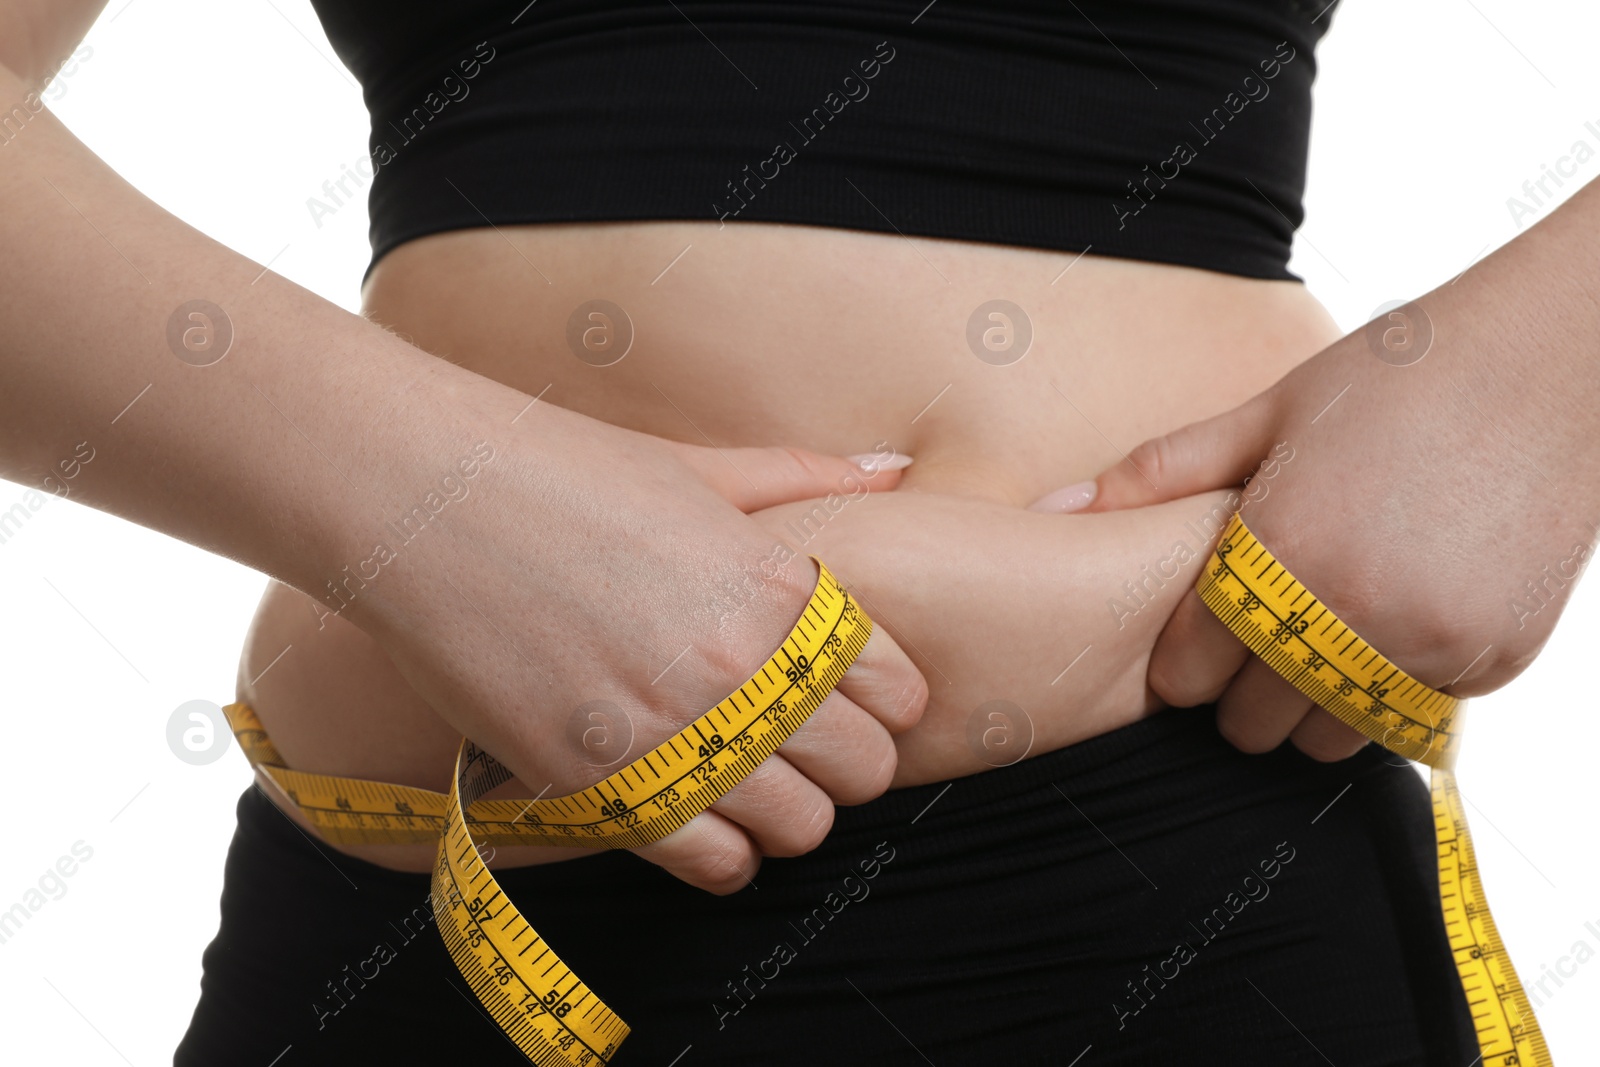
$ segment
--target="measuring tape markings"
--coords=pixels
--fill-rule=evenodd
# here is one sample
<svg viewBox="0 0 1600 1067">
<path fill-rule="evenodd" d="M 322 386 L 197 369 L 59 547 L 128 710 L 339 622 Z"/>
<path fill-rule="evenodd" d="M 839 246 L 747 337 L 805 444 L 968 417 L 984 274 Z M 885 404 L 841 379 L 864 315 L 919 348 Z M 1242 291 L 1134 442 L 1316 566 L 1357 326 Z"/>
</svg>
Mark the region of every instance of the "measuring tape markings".
<svg viewBox="0 0 1600 1067">
<path fill-rule="evenodd" d="M 540 1067 L 575 1067 L 609 1061 L 629 1029 L 557 956 L 502 893 L 479 853 L 481 845 L 541 843 L 591 847 L 636 847 L 667 835 L 714 802 L 780 745 L 829 693 L 870 636 L 871 622 L 819 561 L 818 587 L 784 646 L 746 684 L 674 737 L 586 791 L 554 799 L 483 801 L 481 796 L 512 777 L 509 771 L 467 739 L 461 746 L 449 793 L 288 770 L 252 711 L 240 703 L 225 709 L 247 757 L 281 788 L 328 840 L 337 844 L 439 842 L 432 887 L 440 935 L 475 995 L 519 1048 Z M 1453 778 L 1463 701 L 1428 687 L 1387 661 L 1280 565 L 1235 514 L 1195 587 L 1203 602 L 1259 657 L 1321 707 L 1385 748 L 1433 767 L 1432 792 L 1443 917 L 1485 1064 L 1548 1066 L 1550 1055 L 1484 898 L 1462 800 Z"/>
<path fill-rule="evenodd" d="M 532 1060 L 555 1064 L 606 1061 L 629 1030 L 550 950 L 504 896 L 476 850 L 471 814 L 475 798 L 509 777 L 509 773 L 472 742 L 463 743 L 450 799 L 447 831 L 434 872 L 435 898 L 448 901 L 450 923 L 438 924 L 447 947 L 491 1015 Z M 870 624 L 836 585 L 840 610 L 825 632 L 803 618 L 777 655 L 750 682 L 654 752 L 664 771 L 681 770 L 671 779 L 641 759 L 590 790 L 543 804 L 586 802 L 601 818 L 579 826 L 619 825 L 607 835 L 607 845 L 628 847 L 664 837 L 703 810 L 770 754 L 808 717 L 841 677 L 870 634 Z M 722 739 L 714 717 L 727 728 L 743 722 L 733 737 L 751 736 L 734 760 L 718 768 L 714 760 L 733 743 Z M 641 795 L 647 800 L 670 797 L 649 820 L 628 821 Z M 664 784 L 647 786 L 639 765 L 646 765 Z M 774 679 L 779 655 L 791 665 Z M 817 661 L 832 651 L 825 668 Z M 535 947 L 539 954 L 521 963 Z M 628 783 L 629 769 L 639 784 Z M 524 989 L 516 1000 L 514 985 Z"/>
<path fill-rule="evenodd" d="M 1210 569 L 1198 582 L 1196 591 L 1222 622 L 1279 674 L 1322 707 L 1348 701 L 1358 688 L 1371 702 L 1364 711 L 1367 718 L 1377 718 L 1381 711 L 1390 718 L 1383 735 L 1376 736 L 1354 722 L 1349 725 L 1396 753 L 1430 765 L 1453 765 L 1459 737 L 1449 731 L 1464 701 L 1427 687 L 1387 661 L 1299 584 L 1237 520 L 1228 529 L 1241 529 L 1250 539 L 1246 545 L 1235 543 L 1224 533 Z M 1265 558 L 1265 564 L 1247 579 L 1227 559 L 1243 546 L 1247 567 Z M 1252 626 L 1248 620 L 1262 607 L 1277 621 L 1271 630 Z M 1285 647 L 1296 638 L 1307 648 L 1308 658 L 1296 661 Z M 1294 609 L 1303 599 L 1316 607 L 1316 617 L 1307 617 L 1307 608 Z M 1230 600 L 1230 584 L 1245 591 L 1241 597 Z M 1321 679 L 1325 669 L 1338 680 L 1331 685 Z M 1416 729 L 1427 733 L 1426 742 L 1411 736 Z M 1274 591 L 1274 599 L 1263 599 L 1261 589 Z M 1309 636 L 1312 627 L 1325 618 L 1322 628 Z M 1275 570 L 1278 575 L 1263 586 L 1262 582 Z M 1250 638 L 1240 633 L 1241 629 L 1254 631 Z M 1285 589 L 1273 590 L 1281 582 Z"/>
<path fill-rule="evenodd" d="M 633 848 L 664 838 L 710 806 L 788 739 L 834 688 L 871 636 L 872 622 L 818 559 L 817 588 L 786 641 L 744 685 L 668 740 L 592 787 L 567 796 L 549 799 L 484 801 L 483 794 L 512 778 L 511 772 L 466 738 L 461 743 L 449 793 L 289 770 L 253 710 L 240 703 L 223 709 L 250 762 L 276 785 L 329 842 L 339 844 L 438 842 L 432 881 L 437 928 L 460 971 L 491 1016 L 533 1063 L 560 1067 L 607 1062 L 630 1030 L 557 956 L 503 894 L 477 850 L 482 845 L 548 844 L 604 848 Z"/>
<path fill-rule="evenodd" d="M 1495 925 L 1482 886 L 1462 800 L 1453 772 L 1461 738 L 1460 721 L 1465 701 L 1432 689 L 1393 665 L 1340 620 L 1282 566 L 1235 513 L 1195 588 L 1201 599 L 1248 648 L 1304 694 L 1342 722 L 1394 752 L 1430 766 L 1441 905 L 1447 936 L 1473 1019 L 1484 1066 L 1547 1067 L 1552 1062 L 1539 1026 Z M 1297 641 L 1306 653 L 1298 658 L 1288 648 Z"/>
</svg>

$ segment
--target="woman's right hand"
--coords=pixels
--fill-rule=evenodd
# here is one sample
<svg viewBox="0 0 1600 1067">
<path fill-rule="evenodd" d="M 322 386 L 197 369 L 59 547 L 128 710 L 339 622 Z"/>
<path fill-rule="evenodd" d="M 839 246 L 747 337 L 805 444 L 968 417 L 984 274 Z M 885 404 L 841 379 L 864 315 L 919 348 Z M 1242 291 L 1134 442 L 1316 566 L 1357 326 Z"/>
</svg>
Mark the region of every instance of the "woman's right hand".
<svg viewBox="0 0 1600 1067">
<path fill-rule="evenodd" d="M 585 746 L 580 709 L 602 700 L 618 710 L 627 759 L 638 758 L 742 685 L 786 638 L 814 590 L 817 568 L 803 555 L 772 572 L 776 543 L 744 512 L 865 484 L 892 489 L 899 472 L 866 473 L 850 460 L 786 448 L 717 449 L 677 443 L 618 428 L 543 403 L 516 416 L 522 396 L 487 384 L 469 429 L 430 435 L 429 460 L 409 459 L 402 479 L 384 462 L 380 507 L 366 537 L 355 535 L 348 573 L 375 577 L 346 583 L 347 607 L 328 589 L 320 599 L 378 640 L 411 686 L 451 725 L 486 748 L 530 788 L 552 798 L 581 790 L 625 765 L 609 747 L 603 768 Z M 762 855 L 791 856 L 815 848 L 832 825 L 833 804 L 865 802 L 886 790 L 897 768 L 893 736 L 917 722 L 928 694 L 921 674 L 880 627 L 834 691 L 782 747 L 714 805 L 672 835 L 636 851 L 690 884 L 721 894 L 746 886 Z"/>
<path fill-rule="evenodd" d="M 1161 628 L 1201 570 L 1238 497 L 1222 491 L 1198 494 L 1152 507 L 1087 516 L 1044 515 L 1003 504 L 934 492 L 901 492 L 849 500 L 782 504 L 752 516 L 774 536 L 804 540 L 796 549 L 817 554 L 882 628 L 891 630 L 926 671 L 932 694 L 918 728 L 899 738 L 897 785 L 916 785 L 981 771 L 1073 744 L 1123 726 L 1165 706 L 1146 683 L 1148 661 Z"/>
<path fill-rule="evenodd" d="M 670 736 L 742 684 L 785 639 L 813 590 L 812 564 L 798 559 L 780 580 L 747 585 L 734 601 L 714 599 L 759 566 L 775 547 L 741 511 L 830 492 L 853 468 L 846 461 L 781 449 L 717 450 L 670 443 L 621 430 L 529 398 L 433 356 L 277 276 L 178 221 L 117 176 L 42 107 L 29 106 L 25 131 L 0 154 L 0 323 L 7 365 L 0 401 L 0 476 L 51 490 L 53 471 L 75 469 L 90 448 L 95 464 L 73 484 L 75 499 L 244 563 L 322 601 L 379 640 L 409 682 L 445 720 L 499 757 L 522 781 L 560 796 L 604 777 L 567 738 L 574 711 L 590 700 L 610 700 L 632 718 L 637 753 Z M 688 882 L 723 892 L 744 884 L 758 854 L 791 854 L 815 846 L 831 824 L 832 803 L 866 800 L 888 786 L 896 758 L 888 735 L 915 722 L 926 696 L 922 678 L 886 634 L 876 633 L 838 689 L 793 738 L 710 811 L 642 852 Z M 39 102 L 35 88 L 93 17 L 96 4 L 0 1 L 0 99 Z M 470 467 L 480 440 L 494 457 Z"/>
</svg>

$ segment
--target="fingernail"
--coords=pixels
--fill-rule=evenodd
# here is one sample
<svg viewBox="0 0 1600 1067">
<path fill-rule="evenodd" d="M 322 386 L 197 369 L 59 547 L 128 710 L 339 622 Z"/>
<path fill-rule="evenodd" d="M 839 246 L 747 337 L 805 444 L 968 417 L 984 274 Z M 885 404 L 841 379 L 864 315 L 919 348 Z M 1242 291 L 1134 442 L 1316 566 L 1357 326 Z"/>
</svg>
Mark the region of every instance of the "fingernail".
<svg viewBox="0 0 1600 1067">
<path fill-rule="evenodd" d="M 913 458 L 909 455 L 896 453 L 886 457 L 878 453 L 852 455 L 847 459 L 869 475 L 884 471 L 902 470 L 912 464 Z"/>
<path fill-rule="evenodd" d="M 1086 481 L 1071 485 L 1048 494 L 1030 505 L 1029 511 L 1048 513 L 1068 513 L 1080 510 L 1093 502 L 1097 493 L 1097 484 L 1093 481 Z"/>
</svg>

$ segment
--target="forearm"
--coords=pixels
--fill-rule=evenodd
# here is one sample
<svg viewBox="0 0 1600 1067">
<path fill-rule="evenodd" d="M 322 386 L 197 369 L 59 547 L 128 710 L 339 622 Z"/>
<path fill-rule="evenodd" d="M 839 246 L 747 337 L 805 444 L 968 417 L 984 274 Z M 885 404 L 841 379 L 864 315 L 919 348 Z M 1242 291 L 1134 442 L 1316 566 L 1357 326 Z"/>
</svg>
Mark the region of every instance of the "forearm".
<svg viewBox="0 0 1600 1067">
<path fill-rule="evenodd" d="M 754 516 L 769 534 L 799 552 L 816 553 L 917 662 L 930 686 L 928 707 L 918 727 L 899 738 L 898 785 L 935 780 L 992 766 L 1029 747 L 1035 755 L 1123 726 L 1158 706 L 1145 683 L 1145 666 L 1160 630 L 1184 591 L 1192 586 L 1214 538 L 1236 507 L 1239 493 L 1215 492 L 1135 511 L 1089 516 L 1047 516 L 943 494 L 898 492 L 853 500 L 818 528 L 812 502 L 771 508 Z"/>
<path fill-rule="evenodd" d="M 105 6 L 105 0 L 0 0 L 0 67 L 16 74 L 31 88 L 38 88 L 56 73 L 61 63 L 66 60 Z M 8 97 L 5 101 L 7 108 L 21 101 L 21 97 Z"/>
<path fill-rule="evenodd" d="M 1432 322 L 1433 350 L 1419 363 L 1382 376 L 1378 380 L 1398 381 L 1401 373 L 1428 381 L 1445 401 L 1465 408 L 1463 414 L 1491 435 L 1504 435 L 1525 458 L 1518 469 L 1530 479 L 1553 478 L 1583 515 L 1600 519 L 1600 454 L 1593 431 L 1596 410 L 1600 408 L 1600 374 L 1596 374 L 1596 356 L 1600 354 L 1600 183 L 1590 183 L 1551 215 L 1453 280 L 1425 295 L 1419 302 Z"/>
<path fill-rule="evenodd" d="M 72 137 L 47 111 L 40 111 L 0 148 L 0 336 L 6 369 L 0 403 L 0 475 L 95 506 L 246 563 L 305 590 L 316 590 L 356 551 L 384 509 L 397 470 L 454 457 L 471 429 L 450 413 L 503 388 L 426 354 L 356 315 L 349 314 L 198 233 L 143 197 Z M 234 331 L 231 347 L 219 362 L 197 367 L 214 356 L 169 344 L 169 321 L 179 307 L 199 298 L 221 306 Z M 0 99 L 20 99 L 27 90 L 19 78 L 0 69 Z"/>
</svg>

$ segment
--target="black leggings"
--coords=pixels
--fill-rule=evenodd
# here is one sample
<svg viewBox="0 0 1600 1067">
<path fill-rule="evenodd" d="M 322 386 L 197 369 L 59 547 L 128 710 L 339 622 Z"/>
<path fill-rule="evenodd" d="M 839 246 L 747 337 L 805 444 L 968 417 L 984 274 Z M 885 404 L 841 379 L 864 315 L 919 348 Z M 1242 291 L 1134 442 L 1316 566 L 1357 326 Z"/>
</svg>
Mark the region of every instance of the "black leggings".
<svg viewBox="0 0 1600 1067">
<path fill-rule="evenodd" d="M 1290 748 L 1247 757 L 1222 742 L 1207 708 L 1167 712 L 1071 747 L 967 779 L 897 791 L 839 814 L 827 842 L 803 858 L 764 861 L 754 886 L 721 898 L 685 886 L 628 852 L 498 872 L 501 886 L 577 973 L 633 1027 L 615 1067 L 878 1064 L 1280 1065 L 1467 1065 L 1477 1054 L 1469 1013 L 1443 932 L 1428 793 L 1414 771 L 1374 745 L 1341 764 L 1317 764 Z M 206 1065 L 411 1064 L 432 1053 L 471 1066 L 527 1063 L 474 1001 L 432 926 L 427 875 L 392 872 L 312 844 L 254 787 L 239 800 L 239 826 L 228 855 L 220 931 L 205 953 L 201 997 L 175 1067 Z"/>
</svg>

